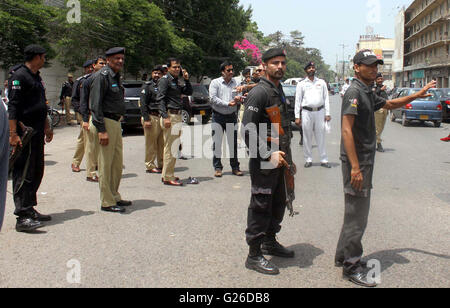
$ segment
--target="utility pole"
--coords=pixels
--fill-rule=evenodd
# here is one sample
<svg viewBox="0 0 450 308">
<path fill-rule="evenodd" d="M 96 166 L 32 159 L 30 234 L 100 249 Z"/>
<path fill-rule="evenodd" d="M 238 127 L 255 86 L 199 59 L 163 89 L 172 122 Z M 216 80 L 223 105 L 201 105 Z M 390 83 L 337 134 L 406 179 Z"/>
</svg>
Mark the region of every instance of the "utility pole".
<svg viewBox="0 0 450 308">
<path fill-rule="evenodd" d="M 343 49 L 343 55 L 342 60 L 343 58 L 343 63 L 342 67 L 343 65 L 342 80 L 344 83 L 345 79 L 345 47 L 348 47 L 348 45 L 342 44 L 338 45 L 341 46 Z"/>
</svg>

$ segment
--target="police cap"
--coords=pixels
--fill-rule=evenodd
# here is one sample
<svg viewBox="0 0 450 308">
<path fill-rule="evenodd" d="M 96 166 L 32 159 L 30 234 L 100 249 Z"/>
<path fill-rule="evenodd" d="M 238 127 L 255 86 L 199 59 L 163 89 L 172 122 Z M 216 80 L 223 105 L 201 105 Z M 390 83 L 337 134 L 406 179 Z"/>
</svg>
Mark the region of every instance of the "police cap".
<svg viewBox="0 0 450 308">
<path fill-rule="evenodd" d="M 125 48 L 123 47 L 115 47 L 110 49 L 104 54 L 108 57 L 111 56 L 118 54 L 125 54 Z"/>
<path fill-rule="evenodd" d="M 376 63 L 381 65 L 385 64 L 383 60 L 378 58 L 373 51 L 368 49 L 364 49 L 364 50 L 359 51 L 355 56 L 353 60 L 354 64 L 358 64 L 358 65 L 362 64 L 367 65 L 372 65 Z"/>
<path fill-rule="evenodd" d="M 286 57 L 286 51 L 280 48 L 272 48 L 265 52 L 262 57 L 263 62 L 266 62 L 273 58 L 280 56 Z"/>
<path fill-rule="evenodd" d="M 304 68 L 305 72 L 308 68 L 312 67 L 315 67 L 315 62 L 309 62 Z"/>
<path fill-rule="evenodd" d="M 378 73 L 376 77 L 378 80 L 378 78 L 382 78 L 383 77 L 382 73 Z"/>
<path fill-rule="evenodd" d="M 83 64 L 83 68 L 86 68 L 90 66 L 94 63 L 93 60 L 88 60 Z"/>
<path fill-rule="evenodd" d="M 29 45 L 24 49 L 24 53 L 26 56 L 30 56 L 46 54 L 46 49 L 40 46 L 41 45 L 31 44 L 33 45 Z"/>
</svg>

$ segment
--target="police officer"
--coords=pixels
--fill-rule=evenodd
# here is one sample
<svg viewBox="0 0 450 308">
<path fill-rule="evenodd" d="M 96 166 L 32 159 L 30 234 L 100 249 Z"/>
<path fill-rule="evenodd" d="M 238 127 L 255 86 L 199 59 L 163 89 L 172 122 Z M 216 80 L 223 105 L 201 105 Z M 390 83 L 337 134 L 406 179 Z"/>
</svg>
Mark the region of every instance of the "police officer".
<svg viewBox="0 0 450 308">
<path fill-rule="evenodd" d="M 21 153 L 15 162 L 12 174 L 13 180 L 13 193 L 15 205 L 15 214 L 17 218 L 16 231 L 21 232 L 32 231 L 43 226 L 42 222 L 51 220 L 50 216 L 41 214 L 33 208 L 38 204 L 36 195 L 44 174 L 44 141 L 51 142 L 53 138 L 53 133 L 47 118 L 47 110 L 45 90 L 41 79 L 39 70 L 44 66 L 46 50 L 38 45 L 30 45 L 25 48 L 25 64 L 16 69 L 11 78 L 11 85 L 8 104 L 10 131 L 10 144 L 15 152 L 22 146 L 21 137 L 23 133 L 19 122 L 26 126 L 31 127 L 34 131 L 31 140 L 26 147 L 22 149 Z"/>
<path fill-rule="evenodd" d="M 83 81 L 92 73 L 93 69 L 93 61 L 88 59 L 83 65 L 84 75 L 76 79 L 73 85 L 72 95 L 72 106 L 74 110 L 76 117 L 77 121 L 81 123 L 83 122 L 81 113 L 80 108 L 81 86 Z M 86 141 L 86 137 L 81 124 L 80 133 L 77 139 L 77 143 L 76 148 L 71 167 L 72 171 L 77 173 L 81 171 L 80 166 L 85 153 Z"/>
<path fill-rule="evenodd" d="M 162 180 L 165 185 L 178 186 L 184 185 L 174 176 L 174 172 L 176 161 L 176 154 L 171 151 L 180 148 L 172 145 L 180 143 L 181 129 L 181 125 L 182 121 L 181 117 L 182 105 L 182 94 L 187 95 L 192 95 L 193 89 L 189 79 L 189 75 L 187 71 L 181 68 L 180 60 L 173 58 L 169 58 L 167 63 L 168 73 L 159 80 L 158 85 L 158 89 L 157 102 L 160 108 L 161 122 L 164 138 L 164 152 L 162 176 Z M 179 80 L 181 76 L 183 80 Z"/>
<path fill-rule="evenodd" d="M 368 287 L 373 287 L 377 285 L 367 279 L 367 265 L 361 261 L 363 250 L 361 241 L 367 225 L 370 203 L 376 146 L 376 133 L 374 112 L 382 108 L 390 110 L 400 108 L 416 99 L 429 96 L 428 90 L 437 84 L 433 81 L 420 91 L 410 96 L 400 98 L 393 100 L 387 100 L 373 93 L 372 87 L 378 72 L 377 65 L 385 63 L 370 50 L 362 50 L 356 54 L 353 60 L 356 77 L 344 96 L 342 108 L 342 133 L 341 156 L 345 198 L 345 212 L 344 221 L 336 252 L 335 261 L 336 266 L 343 266 L 343 277 L 357 284 Z"/>
<path fill-rule="evenodd" d="M 159 106 L 156 99 L 158 92 L 158 82 L 163 73 L 163 68 L 160 66 L 155 66 L 151 73 L 151 80 L 144 84 L 141 90 L 140 101 L 140 105 L 142 117 L 142 124 L 144 129 L 145 141 L 145 157 L 146 173 L 161 174 L 163 166 L 164 144 L 164 138 L 160 122 Z M 158 164 L 154 164 L 156 160 Z"/>
<path fill-rule="evenodd" d="M 275 48 L 267 51 L 263 56 L 263 60 L 266 71 L 265 76 L 261 78 L 259 84 L 249 93 L 244 114 L 242 131 L 251 157 L 249 165 L 251 180 L 251 199 L 248 211 L 248 222 L 246 232 L 246 240 L 250 247 L 248 257 L 245 264 L 247 268 L 265 274 L 274 275 L 279 274 L 278 268 L 271 262 L 264 258 L 263 254 L 290 258 L 294 257 L 294 252 L 285 248 L 277 242 L 275 236 L 281 229 L 281 225 L 286 207 L 286 191 L 283 168 L 287 166 L 288 153 L 279 151 L 279 147 L 270 141 L 268 136 L 272 136 L 272 123 L 266 109 L 272 106 L 278 106 L 281 112 L 281 126 L 289 137 L 289 144 L 286 149 L 290 150 L 290 140 L 292 135 L 285 97 L 280 81 L 286 72 L 286 53 L 281 49 Z M 263 124 L 267 129 L 267 133 L 259 131 Z"/>
<path fill-rule="evenodd" d="M 375 119 L 377 138 L 377 152 L 385 152 L 382 145 L 382 141 L 381 136 L 385 126 L 387 115 L 388 117 L 388 110 L 382 108 L 375 112 Z M 383 85 L 384 79 L 382 74 L 378 72 L 374 90 L 376 95 L 388 100 L 388 95 L 386 91 L 386 87 Z"/>
<path fill-rule="evenodd" d="M 89 101 L 91 84 L 95 73 L 91 73 L 82 80 L 80 87 L 80 111 L 82 118 L 82 129 L 85 136 L 85 146 L 87 181 L 96 183 L 98 180 L 97 172 L 96 172 L 98 165 L 98 151 L 99 143 L 96 129 L 90 120 L 91 116 L 90 117 Z M 98 56 L 96 60 L 92 60 L 93 72 L 97 72 L 106 65 L 106 58 L 103 56 Z"/>
<path fill-rule="evenodd" d="M 60 96 L 60 100 L 61 104 L 63 104 L 65 111 L 66 119 L 66 123 L 69 125 L 73 124 L 72 123 L 72 116 L 70 111 L 71 107 L 71 100 L 74 82 L 73 81 L 73 75 L 69 73 L 67 76 L 68 80 L 63 83 Z"/>
<path fill-rule="evenodd" d="M 92 122 L 98 131 L 99 147 L 98 163 L 101 206 L 102 211 L 121 213 L 125 212 L 125 207 L 133 204 L 129 201 L 122 200 L 120 193 L 118 192 L 122 175 L 123 165 L 123 151 L 122 132 L 120 120 L 125 113 L 124 90 L 121 81 L 120 72 L 123 68 L 125 57 L 125 48 L 120 47 L 116 47 L 106 51 L 107 65 L 95 74 L 91 85 L 90 98 L 90 106 L 92 118 Z"/>
</svg>

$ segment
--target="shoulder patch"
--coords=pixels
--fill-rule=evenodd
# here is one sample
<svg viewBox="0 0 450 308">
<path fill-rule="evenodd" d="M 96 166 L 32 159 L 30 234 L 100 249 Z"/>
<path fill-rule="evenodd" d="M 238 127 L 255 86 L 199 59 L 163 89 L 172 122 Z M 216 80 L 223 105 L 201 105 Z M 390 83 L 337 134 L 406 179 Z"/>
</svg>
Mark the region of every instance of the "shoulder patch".
<svg viewBox="0 0 450 308">
<path fill-rule="evenodd" d="M 14 80 L 12 83 L 13 86 L 20 86 L 20 81 L 18 80 Z"/>
<path fill-rule="evenodd" d="M 358 100 L 359 99 L 354 98 L 356 99 L 349 99 L 351 106 L 352 107 L 357 108 L 359 103 Z"/>
</svg>

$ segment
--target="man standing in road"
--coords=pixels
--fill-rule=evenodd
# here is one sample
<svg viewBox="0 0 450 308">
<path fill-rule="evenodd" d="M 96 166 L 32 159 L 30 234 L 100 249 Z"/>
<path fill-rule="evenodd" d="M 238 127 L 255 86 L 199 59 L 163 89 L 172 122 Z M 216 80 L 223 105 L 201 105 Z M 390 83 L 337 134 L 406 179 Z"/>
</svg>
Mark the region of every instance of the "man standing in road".
<svg viewBox="0 0 450 308">
<path fill-rule="evenodd" d="M 8 178 L 9 146 L 9 132 L 8 117 L 6 109 L 4 105 L 0 103 L 0 232 L 2 227 L 5 209 L 6 199 L 6 195 Z"/>
<path fill-rule="evenodd" d="M 363 253 L 362 238 L 367 226 L 372 186 L 372 179 L 376 149 L 375 111 L 384 108 L 389 110 L 400 108 L 416 99 L 429 96 L 426 92 L 437 83 L 432 82 L 420 91 L 410 96 L 400 98 L 393 100 L 387 100 L 378 96 L 373 92 L 372 87 L 378 72 L 378 64 L 384 64 L 371 50 L 362 50 L 356 54 L 353 60 L 356 78 L 344 96 L 342 108 L 342 133 L 341 156 L 345 198 L 345 212 L 344 221 L 336 252 L 335 261 L 336 266 L 343 267 L 343 277 L 359 285 L 370 287 L 377 286 L 367 278 L 368 270 L 365 262 L 360 261 Z"/>
<path fill-rule="evenodd" d="M 98 137 L 100 145 L 98 159 L 99 179 L 101 206 L 102 211 L 121 213 L 125 212 L 125 207 L 133 204 L 129 201 L 122 200 L 119 189 L 122 176 L 123 164 L 123 151 L 122 130 L 120 120 L 125 113 L 124 90 L 121 81 L 120 71 L 123 69 L 125 58 L 125 48 L 120 47 L 116 47 L 106 51 L 107 65 L 94 74 L 90 94 L 90 107 L 92 114 L 92 122 L 98 132 Z"/>
<path fill-rule="evenodd" d="M 221 64 L 220 68 L 222 77 L 215 79 L 211 82 L 209 90 L 210 94 L 212 109 L 213 107 L 212 126 L 213 150 L 213 166 L 215 170 L 215 177 L 222 177 L 223 166 L 221 161 L 222 153 L 222 144 L 224 132 L 226 132 L 230 155 L 230 164 L 232 169 L 232 173 L 237 176 L 244 176 L 240 170 L 240 166 L 237 155 L 237 132 L 236 128 L 237 120 L 237 107 L 241 103 L 242 97 L 237 95 L 235 88 L 239 85 L 233 77 L 234 73 L 233 64 L 227 61 Z"/>
<path fill-rule="evenodd" d="M 251 199 L 248 211 L 246 238 L 249 248 L 249 253 L 245 265 L 249 269 L 265 274 L 272 275 L 279 275 L 279 269 L 271 262 L 264 258 L 263 254 L 289 258 L 294 257 L 294 252 L 283 247 L 276 239 L 276 234 L 279 233 L 287 204 L 286 188 L 284 174 L 284 168 L 288 166 L 290 147 L 290 142 L 292 135 L 285 95 L 280 81 L 286 72 L 286 55 L 283 49 L 274 48 L 267 51 L 263 56 L 263 60 L 266 71 L 265 76 L 261 78 L 259 84 L 249 93 L 243 120 L 243 134 L 251 157 L 249 165 L 251 180 Z M 287 141 L 285 152 L 279 151 L 278 141 L 281 135 L 276 133 L 282 129 L 284 130 Z M 281 129 L 279 123 L 272 123 L 270 116 L 272 112 L 266 110 L 272 107 L 278 109 L 277 114 L 281 116 Z M 273 135 L 275 139 L 270 138 Z"/>
<path fill-rule="evenodd" d="M 161 174 L 163 166 L 164 144 L 164 138 L 160 122 L 159 107 L 156 100 L 158 92 L 158 80 L 162 77 L 163 69 L 161 66 L 155 66 L 151 73 L 151 80 L 145 83 L 142 88 L 140 98 L 140 106 L 142 117 L 142 122 L 144 130 L 145 142 L 145 157 L 146 173 Z"/>
<path fill-rule="evenodd" d="M 302 126 L 303 133 L 304 155 L 306 163 L 305 168 L 312 167 L 313 158 L 312 157 L 312 143 L 314 134 L 318 146 L 320 157 L 322 167 L 331 168 L 329 164 L 326 152 L 325 139 L 325 122 L 331 122 L 328 88 L 325 81 L 315 77 L 316 70 L 314 61 L 306 65 L 304 69 L 308 76 L 297 85 L 295 108 L 296 126 Z M 300 117 L 301 110 L 301 119 Z"/>
<path fill-rule="evenodd" d="M 183 107 L 182 102 L 182 94 L 187 95 L 192 95 L 193 89 L 189 79 L 189 75 L 186 70 L 182 70 L 181 65 L 179 60 L 175 58 L 169 58 L 167 66 L 169 72 L 158 81 L 158 89 L 157 102 L 160 108 L 161 122 L 164 138 L 164 152 L 162 176 L 163 184 L 173 186 L 183 186 L 182 182 L 174 175 L 176 162 L 176 156 L 180 147 L 181 127 L 182 124 L 181 113 Z M 180 76 L 184 80 L 179 80 Z"/>
<path fill-rule="evenodd" d="M 350 80 L 348 77 L 345 81 L 345 83 L 342 87 L 340 94 L 341 97 L 343 97 L 350 86 Z"/>
<path fill-rule="evenodd" d="M 384 129 L 386 123 L 386 119 L 388 115 L 388 110 L 382 108 L 375 112 L 375 119 L 377 139 L 377 152 L 385 152 L 382 145 L 382 141 L 381 136 Z M 384 79 L 382 74 L 378 72 L 374 89 L 376 95 L 388 100 L 388 95 L 386 91 L 386 87 L 383 85 Z"/>
<path fill-rule="evenodd" d="M 72 125 L 72 117 L 70 109 L 71 109 L 71 100 L 73 89 L 73 83 L 74 85 L 73 79 L 73 75 L 69 73 L 67 76 L 68 80 L 63 83 L 61 91 L 60 100 L 61 104 L 63 104 L 65 110 L 66 120 L 66 124 L 68 125 Z"/>
<path fill-rule="evenodd" d="M 86 167 L 86 181 L 96 183 L 99 181 L 97 173 L 98 163 L 99 142 L 98 137 L 98 133 L 91 120 L 91 113 L 89 107 L 90 90 L 94 74 L 104 67 L 107 63 L 105 56 L 98 56 L 96 60 L 92 60 L 93 73 L 89 74 L 81 81 L 80 90 L 80 111 L 82 118 L 82 128 L 84 136 L 85 145 Z"/>
<path fill-rule="evenodd" d="M 53 138 L 53 132 L 48 121 L 45 89 L 43 85 L 39 70 L 45 65 L 46 50 L 38 45 L 30 45 L 25 48 L 25 64 L 16 69 L 12 75 L 8 107 L 10 131 L 10 144 L 14 151 L 19 151 L 18 147 L 22 147 L 21 137 L 24 133 L 20 124 L 33 128 L 33 133 L 30 141 L 22 150 L 14 164 L 12 176 L 13 180 L 13 194 L 15 206 L 15 215 L 17 216 L 16 231 L 21 232 L 27 232 L 32 231 L 43 226 L 42 222 L 51 220 L 50 216 L 41 214 L 34 209 L 37 204 L 37 192 L 40 186 L 44 173 L 44 142 L 51 142 Z"/>
<path fill-rule="evenodd" d="M 83 67 L 84 71 L 84 75 L 76 79 L 73 85 L 73 88 L 71 98 L 72 107 L 73 107 L 77 121 L 81 123 L 80 128 L 80 133 L 77 139 L 77 143 L 75 152 L 71 166 L 72 171 L 77 173 L 81 172 L 80 166 L 85 153 L 86 142 L 86 138 L 85 133 L 83 129 L 83 125 L 82 117 L 80 109 L 81 92 L 81 88 L 82 82 L 93 72 L 93 60 L 89 60 L 84 63 Z"/>
</svg>

